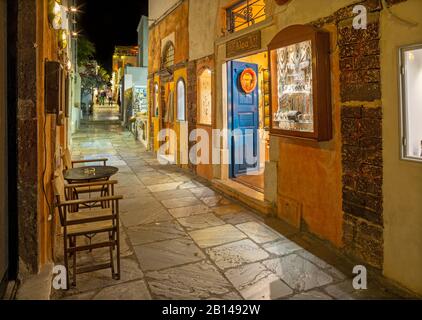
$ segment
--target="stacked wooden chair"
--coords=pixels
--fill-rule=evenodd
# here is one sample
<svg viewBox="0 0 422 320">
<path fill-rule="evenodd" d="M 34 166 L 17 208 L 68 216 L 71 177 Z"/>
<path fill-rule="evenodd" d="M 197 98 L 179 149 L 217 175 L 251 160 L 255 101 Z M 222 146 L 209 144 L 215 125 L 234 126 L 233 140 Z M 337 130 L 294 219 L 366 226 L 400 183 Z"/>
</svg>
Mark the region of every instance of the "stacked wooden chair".
<svg viewBox="0 0 422 320">
<path fill-rule="evenodd" d="M 69 283 L 69 277 L 71 272 L 72 280 L 72 285 L 76 287 L 76 276 L 80 274 L 105 269 L 111 269 L 112 278 L 117 280 L 120 279 L 120 248 L 119 225 L 119 204 L 123 197 L 114 195 L 114 187 L 118 181 L 100 181 L 83 184 L 66 184 L 63 177 L 62 171 L 58 170 L 53 181 L 53 186 L 56 206 L 58 209 L 59 218 L 62 230 L 64 245 L 64 264 L 66 268 L 67 286 Z M 102 248 L 109 248 L 109 258 L 107 263 L 79 267 L 77 264 L 77 254 L 83 252 L 96 250 Z M 75 189 L 77 194 L 84 193 L 88 188 L 90 191 L 90 196 L 83 199 L 78 199 L 75 195 Z M 96 206 L 100 202 L 100 207 Z M 107 193 L 103 192 L 107 189 Z"/>
</svg>

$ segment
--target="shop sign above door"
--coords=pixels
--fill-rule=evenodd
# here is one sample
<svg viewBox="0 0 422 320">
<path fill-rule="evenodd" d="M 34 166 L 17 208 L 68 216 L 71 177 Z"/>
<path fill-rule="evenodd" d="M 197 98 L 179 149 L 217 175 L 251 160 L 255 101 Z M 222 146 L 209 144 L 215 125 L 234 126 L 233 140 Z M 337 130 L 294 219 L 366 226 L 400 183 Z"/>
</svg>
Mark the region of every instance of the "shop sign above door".
<svg viewBox="0 0 422 320">
<path fill-rule="evenodd" d="M 227 42 L 226 47 L 226 58 L 229 58 L 253 51 L 261 49 L 261 33 L 259 30 L 257 31 Z"/>
</svg>

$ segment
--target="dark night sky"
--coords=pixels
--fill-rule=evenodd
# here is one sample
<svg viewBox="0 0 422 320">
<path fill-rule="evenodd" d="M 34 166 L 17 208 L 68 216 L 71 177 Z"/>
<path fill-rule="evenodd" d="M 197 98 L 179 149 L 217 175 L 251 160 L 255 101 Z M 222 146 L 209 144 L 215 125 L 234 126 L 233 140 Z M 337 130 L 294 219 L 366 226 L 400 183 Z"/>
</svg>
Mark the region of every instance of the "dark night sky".
<svg viewBox="0 0 422 320">
<path fill-rule="evenodd" d="M 115 1 L 97 0 L 78 0 L 78 5 L 82 11 L 78 18 L 78 27 L 82 35 L 86 37 L 95 44 L 97 61 L 110 71 L 113 51 L 116 45 L 137 45 L 137 33 L 136 29 L 142 15 L 148 15 L 148 0 L 119 0 Z"/>
</svg>

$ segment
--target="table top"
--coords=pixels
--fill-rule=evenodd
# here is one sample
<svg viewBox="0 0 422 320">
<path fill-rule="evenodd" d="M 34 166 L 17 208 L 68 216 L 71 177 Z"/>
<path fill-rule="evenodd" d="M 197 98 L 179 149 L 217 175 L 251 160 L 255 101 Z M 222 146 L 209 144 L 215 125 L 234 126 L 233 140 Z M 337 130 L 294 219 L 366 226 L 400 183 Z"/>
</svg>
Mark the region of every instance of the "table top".
<svg viewBox="0 0 422 320">
<path fill-rule="evenodd" d="M 67 170 L 64 173 L 64 179 L 68 181 L 93 181 L 97 180 L 108 179 L 112 176 L 117 173 L 119 169 L 115 167 L 109 166 L 88 166 L 84 167 L 80 167 Z"/>
</svg>

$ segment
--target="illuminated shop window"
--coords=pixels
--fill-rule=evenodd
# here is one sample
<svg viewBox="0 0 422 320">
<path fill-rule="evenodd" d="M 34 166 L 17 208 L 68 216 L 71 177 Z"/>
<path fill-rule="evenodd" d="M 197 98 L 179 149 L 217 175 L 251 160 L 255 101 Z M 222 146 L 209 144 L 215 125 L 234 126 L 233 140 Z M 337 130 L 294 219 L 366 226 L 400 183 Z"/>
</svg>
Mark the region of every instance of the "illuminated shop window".
<svg viewBox="0 0 422 320">
<path fill-rule="evenodd" d="M 265 20 L 266 19 L 265 8 L 265 4 L 266 0 L 244 0 L 231 7 L 227 9 L 227 28 L 230 33 L 238 31 Z"/>
<path fill-rule="evenodd" d="M 153 116 L 156 117 L 160 116 L 159 115 L 159 87 L 157 83 L 155 83 L 154 86 L 154 98 L 153 102 L 154 112 Z"/>
<path fill-rule="evenodd" d="M 181 121 L 185 121 L 186 107 L 186 94 L 185 83 L 183 79 L 179 79 L 177 83 L 177 120 Z"/>
<path fill-rule="evenodd" d="M 212 125 L 212 75 L 211 70 L 206 68 L 200 74 L 198 78 L 198 85 L 199 103 L 198 107 L 199 115 L 199 123 L 206 125 Z"/>
<path fill-rule="evenodd" d="M 175 48 L 172 42 L 170 41 L 166 43 L 163 53 L 162 65 L 165 69 L 174 65 L 175 52 Z"/>
<path fill-rule="evenodd" d="M 422 113 L 422 44 L 417 46 L 407 47 L 401 49 L 401 66 L 402 74 L 401 79 L 402 87 L 402 114 L 403 124 L 402 126 L 403 142 L 402 154 L 405 159 L 418 161 L 422 161 L 422 124 L 421 126 Z"/>
<path fill-rule="evenodd" d="M 298 43 L 280 48 L 276 50 L 277 62 L 277 81 L 278 107 L 274 115 L 273 123 L 278 129 L 310 132 L 314 132 L 313 115 L 313 102 L 312 97 L 313 93 L 312 64 L 312 49 L 311 40 Z"/>
</svg>

